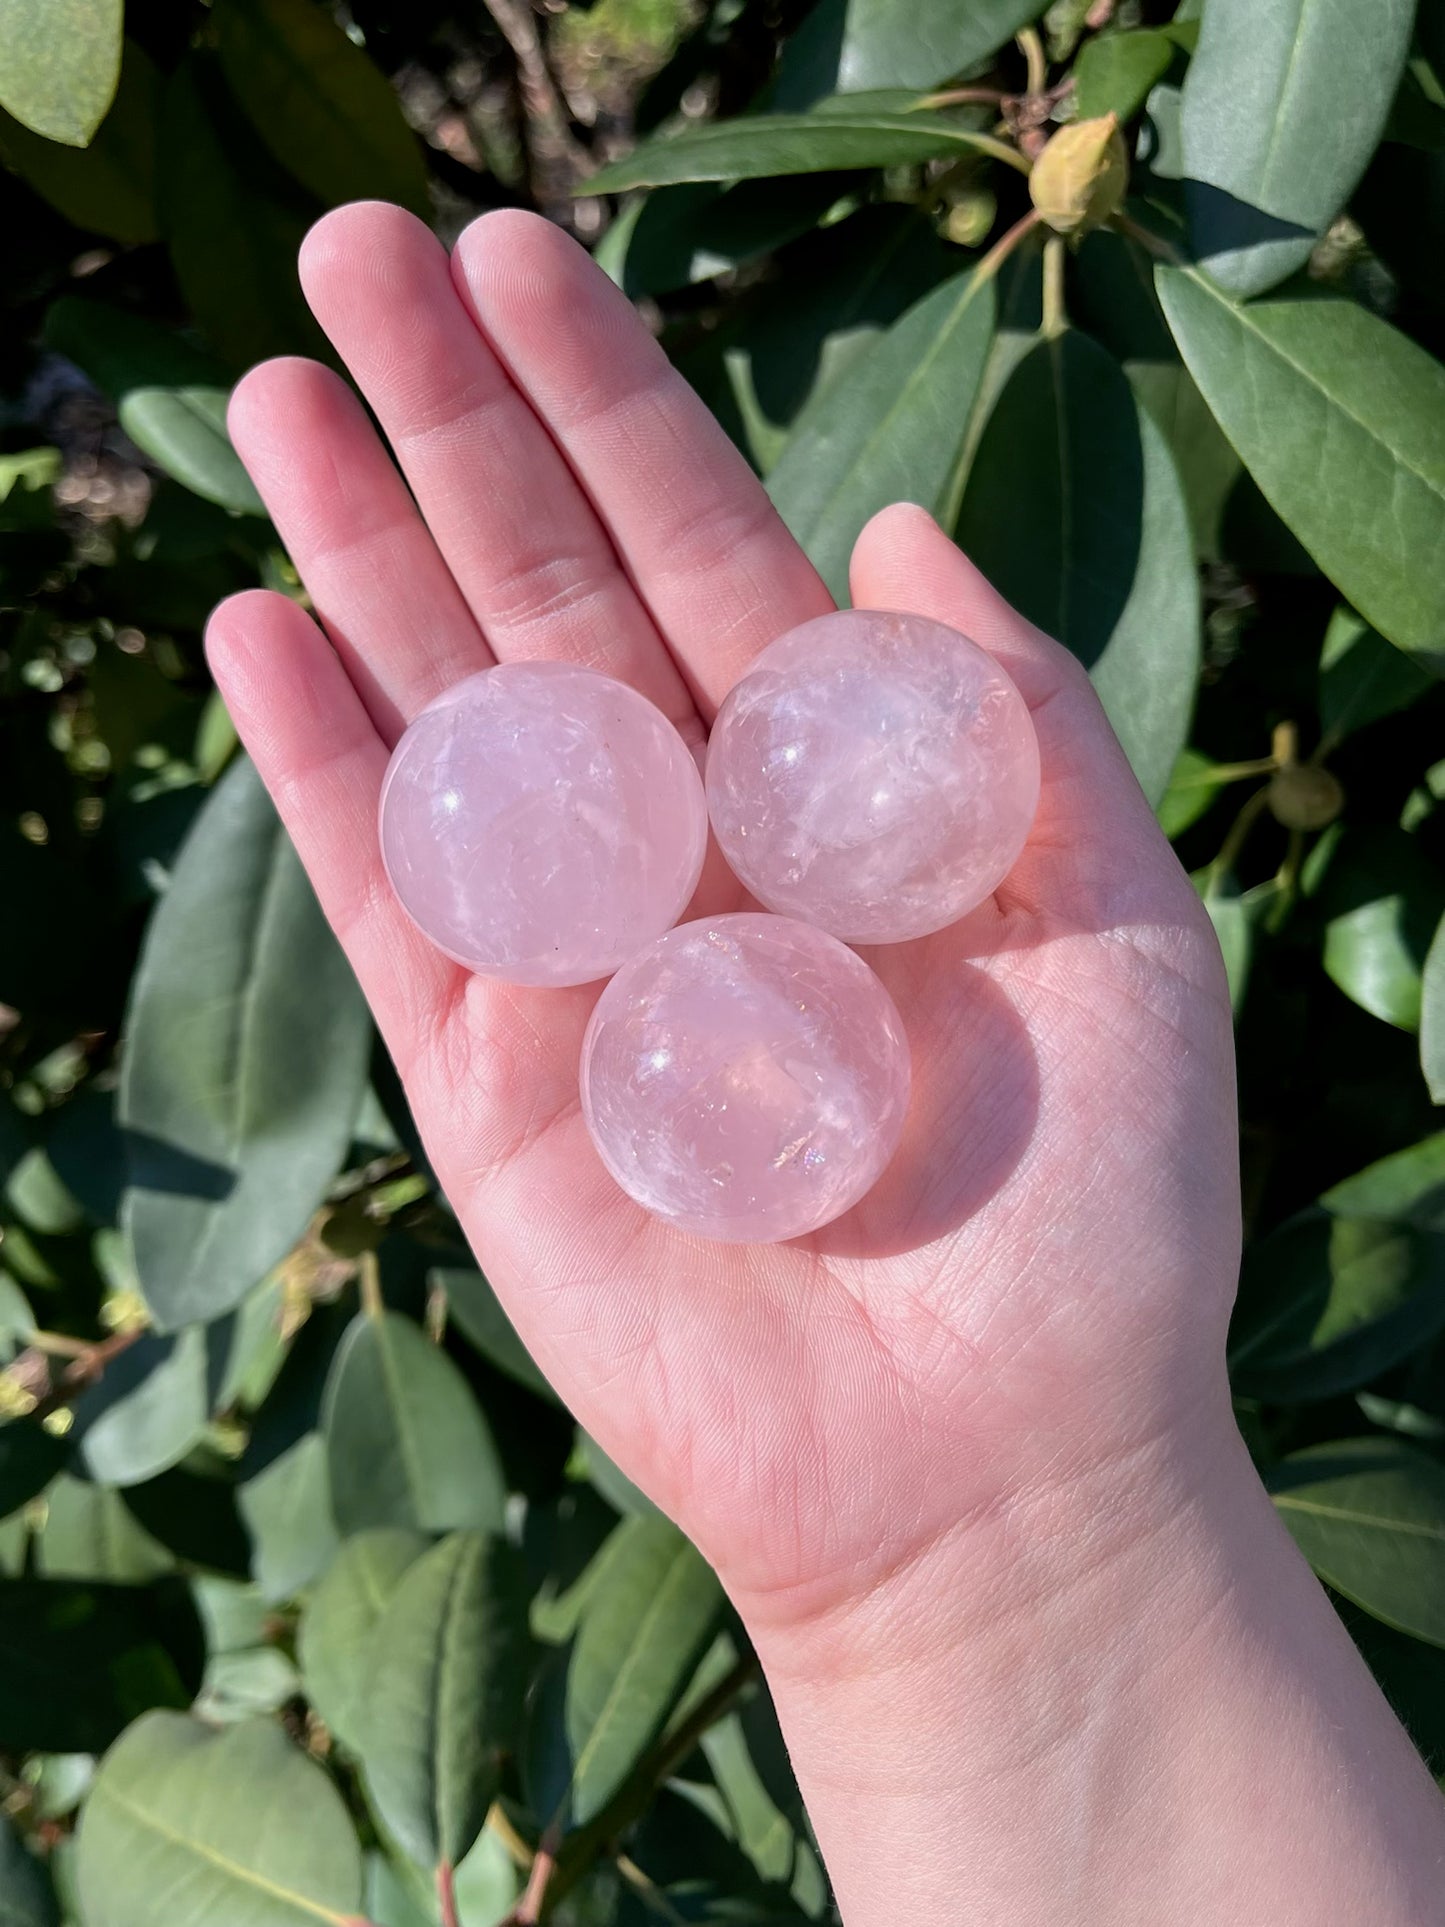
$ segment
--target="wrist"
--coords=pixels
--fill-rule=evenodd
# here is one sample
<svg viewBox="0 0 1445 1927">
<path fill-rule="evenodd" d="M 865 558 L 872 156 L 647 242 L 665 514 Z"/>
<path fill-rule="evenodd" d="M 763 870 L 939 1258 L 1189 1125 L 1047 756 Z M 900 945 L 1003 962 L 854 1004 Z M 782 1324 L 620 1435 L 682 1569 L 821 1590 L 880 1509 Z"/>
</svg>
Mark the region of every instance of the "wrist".
<svg viewBox="0 0 1445 1927">
<path fill-rule="evenodd" d="M 960 1527 L 861 1596 L 806 1617 L 779 1611 L 777 1600 L 738 1601 L 756 1642 L 847 1927 L 878 1927 L 901 1918 L 955 1918 L 963 1894 L 974 1918 L 1027 1920 L 1031 1927 L 1269 1919 L 1281 1927 L 1423 1924 L 1436 1897 L 1414 1886 L 1422 1835 L 1445 1847 L 1439 1798 L 1259 1485 L 1226 1406 L 1191 1433 L 1026 1494 Z M 1270 1776 L 1271 1827 L 1261 1828 L 1260 1773 Z"/>
</svg>

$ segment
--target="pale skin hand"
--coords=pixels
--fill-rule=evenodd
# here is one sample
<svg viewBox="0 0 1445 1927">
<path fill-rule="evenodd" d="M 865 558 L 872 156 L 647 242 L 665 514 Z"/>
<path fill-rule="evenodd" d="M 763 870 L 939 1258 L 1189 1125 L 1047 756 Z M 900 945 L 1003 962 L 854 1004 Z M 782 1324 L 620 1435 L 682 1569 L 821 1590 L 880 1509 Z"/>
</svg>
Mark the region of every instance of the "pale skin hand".
<svg viewBox="0 0 1445 1927">
<path fill-rule="evenodd" d="M 911 610 L 965 629 L 1005 664 L 1034 710 L 1045 790 L 1028 852 L 995 900 L 958 927 L 919 944 L 865 951 L 900 1003 L 915 1057 L 915 1096 L 903 1149 L 867 1201 L 813 1238 L 774 1248 L 717 1247 L 666 1229 L 617 1192 L 593 1153 L 577 1108 L 577 1052 L 596 990 L 518 991 L 465 975 L 414 932 L 390 894 L 378 854 L 374 811 L 389 749 L 409 716 L 457 678 L 499 659 L 579 659 L 634 682 L 699 746 L 719 702 L 759 649 L 830 601 L 746 466 L 611 284 L 559 230 L 528 214 L 497 212 L 468 229 L 451 260 L 425 228 L 395 208 L 362 204 L 326 217 L 302 250 L 306 296 L 379 420 L 411 491 L 342 380 L 309 361 L 266 363 L 236 391 L 231 431 L 310 590 L 322 627 L 284 597 L 253 591 L 218 609 L 207 640 L 218 681 L 373 1005 L 447 1195 L 525 1340 L 580 1420 L 713 1560 L 759 1645 L 848 1927 L 919 1921 L 1413 1924 L 1434 1918 L 1445 1838 L 1436 1793 L 1259 1491 L 1233 1432 L 1221 1358 L 1239 1242 L 1230 1012 L 1213 935 L 1075 662 L 1011 611 L 919 509 L 886 510 L 861 535 L 851 573 L 856 605 Z M 692 914 L 742 901 L 714 864 Z"/>
</svg>

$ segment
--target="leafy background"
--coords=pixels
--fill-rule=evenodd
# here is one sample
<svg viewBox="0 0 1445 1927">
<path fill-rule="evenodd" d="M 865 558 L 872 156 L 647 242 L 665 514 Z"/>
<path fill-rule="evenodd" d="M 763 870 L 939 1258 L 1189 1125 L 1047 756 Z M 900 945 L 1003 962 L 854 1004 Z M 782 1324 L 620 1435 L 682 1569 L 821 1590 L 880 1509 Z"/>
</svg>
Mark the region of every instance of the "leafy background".
<svg viewBox="0 0 1445 1927">
<path fill-rule="evenodd" d="M 934 506 L 1009 595 L 1082 657 L 1221 934 L 1238 1018 L 1248 1241 L 1231 1357 L 1240 1423 L 1279 1507 L 1429 1761 L 1445 1773 L 1445 1141 L 1432 1098 L 1445 1098 L 1445 573 L 1445 2 L 1056 0 L 495 0 L 0 0 L 0 1245 L 0 1919 L 9 1927 L 315 1927 L 824 1919 L 831 1903 L 770 1707 L 713 1574 L 576 1429 L 516 1340 L 437 1191 L 363 1004 L 206 678 L 199 631 L 218 597 L 255 582 L 302 594 L 223 431 L 226 391 L 244 366 L 275 351 L 325 352 L 295 284 L 296 241 L 325 206 L 377 194 L 418 209 L 449 239 L 482 207 L 536 204 L 592 244 L 738 441 L 834 587 L 862 519 L 898 495 Z M 1132 164 L 1128 205 L 1068 249 L 1029 221 L 1029 168 L 1061 125 L 1116 113 Z"/>
</svg>

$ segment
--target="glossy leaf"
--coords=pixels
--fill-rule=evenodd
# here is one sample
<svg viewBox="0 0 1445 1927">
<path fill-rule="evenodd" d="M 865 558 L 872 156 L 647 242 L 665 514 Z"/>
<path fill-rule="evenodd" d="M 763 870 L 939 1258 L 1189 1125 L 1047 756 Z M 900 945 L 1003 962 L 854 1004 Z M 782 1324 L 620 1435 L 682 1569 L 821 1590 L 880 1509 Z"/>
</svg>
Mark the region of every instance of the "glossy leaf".
<svg viewBox="0 0 1445 1927">
<path fill-rule="evenodd" d="M 793 430 L 799 431 L 830 389 L 913 304 L 954 271 L 957 256 L 941 242 L 932 223 L 915 209 L 896 205 L 870 205 L 818 233 L 789 253 L 786 271 L 752 297 L 728 326 L 705 338 L 703 347 L 682 364 L 762 475 L 771 471 Z M 714 361 L 720 371 L 715 384 L 708 373 Z"/>
<path fill-rule="evenodd" d="M 75 1404 L 73 1436 L 82 1462 L 92 1477 L 112 1486 L 129 1486 L 152 1478 L 179 1462 L 206 1430 L 210 1416 L 208 1337 L 205 1328 L 193 1327 L 172 1336 L 146 1333 L 111 1362 L 98 1382 L 81 1395 Z"/>
<path fill-rule="evenodd" d="M 122 428 L 165 471 L 202 498 L 238 512 L 261 515 L 264 507 L 230 442 L 224 421 L 230 391 L 218 366 L 189 343 L 147 321 L 101 303 L 64 296 L 48 310 L 45 328 L 47 344 L 76 364 L 115 401 Z"/>
<path fill-rule="evenodd" d="M 959 522 L 959 543 L 1017 608 L 1073 651 L 1085 665 L 1146 793 L 1153 801 L 1162 796 L 1187 733 L 1200 657 L 1199 598 L 1187 509 L 1168 449 L 1153 419 L 1139 407 L 1119 365 L 1095 343 L 1071 329 L 1036 346 L 1018 366 L 988 420 L 970 470 Z"/>
<path fill-rule="evenodd" d="M 307 1433 L 247 1479 L 238 1491 L 238 1505 L 252 1542 L 252 1574 L 263 1597 L 278 1603 L 294 1597 L 326 1568 L 338 1545 L 332 1514 L 326 1442 L 318 1432 Z"/>
<path fill-rule="evenodd" d="M 343 1535 L 385 1525 L 442 1533 L 458 1528 L 500 1529 L 505 1499 L 503 1476 L 487 1426 L 459 1370 L 408 1318 L 388 1310 L 376 1317 L 359 1313 L 337 1353 L 328 1385 L 323 1415 L 335 1516 Z"/>
<path fill-rule="evenodd" d="M 1319 235 L 1347 201 L 1380 138 L 1404 66 L 1415 8 L 1413 0 L 1293 0 L 1263 9 L 1252 0 L 1209 0 L 1183 90 L 1182 131 L 1186 198 L 1195 253 L 1219 284 L 1239 296 L 1258 295 L 1304 263 Z"/>
<path fill-rule="evenodd" d="M 1345 994 L 1371 1014 L 1404 1030 L 1418 1030 L 1421 1014 L 1423 965 L 1445 903 L 1445 879 L 1414 838 L 1397 829 L 1363 829 L 1346 833 L 1331 856 L 1321 895 L 1321 906 L 1326 919 L 1323 960 L 1327 974 Z"/>
<path fill-rule="evenodd" d="M 37 1563 L 40 1571 L 48 1577 L 134 1583 L 168 1572 L 174 1565 L 173 1557 L 144 1528 L 118 1492 L 65 1474 L 47 1491 L 44 1524 L 38 1543 Z"/>
<path fill-rule="evenodd" d="M 1396 1439 L 1364 1438 L 1337 1441 L 1293 1454 L 1271 1469 L 1266 1479 L 1281 1516 L 1315 1570 L 1339 1592 L 1396 1630 L 1445 1646 L 1445 1465 Z"/>
<path fill-rule="evenodd" d="M 839 177 L 824 174 L 732 184 L 710 182 L 682 184 L 655 192 L 626 210 L 607 231 L 593 256 L 629 295 L 660 294 L 728 272 L 811 231 L 839 200 L 844 186 Z"/>
<path fill-rule="evenodd" d="M 522 1342 L 486 1277 L 476 1269 L 440 1268 L 430 1273 L 429 1284 L 445 1294 L 449 1319 L 476 1350 L 496 1368 L 552 1403 L 561 1402 Z"/>
<path fill-rule="evenodd" d="M 499 1787 L 503 1757 L 515 1748 L 528 1672 L 527 1604 L 520 1558 L 508 1544 L 476 1533 L 456 1533 L 416 1559 L 396 1584 L 373 1635 L 374 1670 L 371 1691 L 358 1706 L 360 1749 L 369 1790 L 383 1821 L 403 1849 L 421 1866 L 456 1866 L 474 1845 Z"/>
<path fill-rule="evenodd" d="M 0 0 L 0 106 L 37 134 L 76 147 L 84 147 L 94 135 L 114 98 L 121 62 L 124 0 Z"/>
<path fill-rule="evenodd" d="M 1445 1133 L 1378 1162 L 1325 1192 L 1318 1203 L 1256 1242 L 1247 1254 L 1230 1341 L 1231 1378 L 1237 1392 L 1275 1402 L 1329 1398 L 1368 1383 L 1445 1329 Z"/>
<path fill-rule="evenodd" d="M 212 11 L 220 62 L 230 87 L 275 158 L 328 206 L 364 198 L 389 199 L 425 216 L 429 211 L 426 177 L 417 140 L 405 122 L 395 93 L 367 55 L 313 0 L 218 0 Z"/>
<path fill-rule="evenodd" d="M 1322 730 L 1331 743 L 1406 707 L 1433 686 L 1433 678 L 1414 661 L 1389 644 L 1352 609 L 1343 604 L 1333 613 L 1324 638 L 1320 664 L 1319 711 Z"/>
<path fill-rule="evenodd" d="M 898 499 L 910 499 L 938 511 L 948 497 L 983 370 L 995 317 L 993 284 L 959 275 L 925 296 L 834 382 L 789 439 L 767 480 L 773 502 L 837 599 L 847 600 L 849 556 L 861 527 L 875 511 Z"/>
<path fill-rule="evenodd" d="M 0 1748 L 15 1752 L 94 1752 L 102 1750 L 133 1720 L 151 1708 L 188 1706 L 202 1678 L 205 1645 L 187 1587 L 175 1579 L 144 1586 L 43 1578 L 7 1578 L 0 1583 Z"/>
<path fill-rule="evenodd" d="M 170 887 L 151 921 L 132 993 L 119 1115 L 126 1132 L 131 1182 L 123 1214 L 141 1284 L 158 1324 L 168 1330 L 233 1308 L 298 1240 L 346 1151 L 366 1080 L 372 1029 L 365 1004 L 255 771 L 243 761 L 213 791 L 180 857 Z"/>
<path fill-rule="evenodd" d="M 735 181 L 779 176 L 915 164 L 938 157 L 998 152 L 999 142 L 943 115 L 926 111 L 840 110 L 822 115 L 761 115 L 700 124 L 683 133 L 654 137 L 623 159 L 602 168 L 586 180 L 579 191 L 594 194 L 688 182 Z"/>
<path fill-rule="evenodd" d="M 1384 635 L 1436 673 L 1445 673 L 1445 584 L 1439 571 L 1419 568 L 1418 559 L 1445 544 L 1445 369 L 1404 336 L 1348 299 L 1308 296 L 1235 306 L 1196 270 L 1161 267 L 1156 274 L 1161 300 L 1182 354 L 1211 409 L 1274 509 L 1351 603 Z"/>
<path fill-rule="evenodd" d="M 1152 28 L 1100 34 L 1087 40 L 1074 65 L 1075 102 L 1080 119 L 1096 118 L 1113 111 L 1121 122 L 1131 120 L 1173 61 L 1177 48 L 1169 34 Z"/>
<path fill-rule="evenodd" d="M 8 116 L 0 113 L 0 158 L 73 225 L 131 246 L 156 240 L 158 233 L 156 205 L 156 129 L 162 85 L 159 71 L 141 46 L 130 40 L 125 46 L 120 82 L 112 105 L 87 148 L 75 148 L 48 140 Z"/>
<path fill-rule="evenodd" d="M 898 0 L 819 0 L 787 45 L 779 77 L 778 94 L 789 106 L 808 105 L 823 95 L 889 87 L 932 87 L 989 56 L 1042 11 L 1038 0 Z"/>
<path fill-rule="evenodd" d="M 1215 773 L 1217 766 L 1214 760 L 1187 747 L 1177 758 L 1166 789 L 1157 806 L 1156 813 L 1162 829 L 1171 840 L 1182 834 L 1208 811 L 1222 787 L 1222 780 Z"/>
<path fill-rule="evenodd" d="M 367 1699 L 377 1684 L 372 1637 L 402 1577 L 429 1546 L 426 1535 L 405 1529 L 384 1528 L 355 1535 L 343 1543 L 308 1604 L 300 1627 L 298 1655 L 308 1698 L 333 1734 L 353 1752 L 359 1751 L 362 1717 Z"/>
<path fill-rule="evenodd" d="M 668 1722 L 715 1630 L 724 1597 L 715 1575 L 681 1533 L 660 1515 L 626 1519 L 603 1545 L 564 1670 L 555 1675 L 556 1707 L 543 1695 L 537 1707 L 547 1727 L 533 1751 L 533 1798 L 540 1820 L 565 1812 L 572 1825 L 584 1825 L 605 1807 Z"/>
<path fill-rule="evenodd" d="M 1422 1068 L 1433 1102 L 1445 1105 L 1445 916 L 1443 914 L 1426 957 L 1421 983 L 1420 1043 Z"/>
<path fill-rule="evenodd" d="M 324 1772 L 291 1744 L 278 1725 L 268 1721 L 248 1722 L 214 1734 L 190 1718 L 159 1713 L 138 1722 L 106 1757 L 81 1819 L 77 1881 L 87 1927 L 155 1927 L 157 1895 L 185 1896 L 186 1920 L 235 1927 L 355 1927 L 361 1903 L 362 1857 L 350 1817 Z"/>
<path fill-rule="evenodd" d="M 60 1927 L 61 1916 L 50 1874 L 41 1858 L 29 1849 L 8 1817 L 0 1809 L 0 1927 Z"/>
</svg>

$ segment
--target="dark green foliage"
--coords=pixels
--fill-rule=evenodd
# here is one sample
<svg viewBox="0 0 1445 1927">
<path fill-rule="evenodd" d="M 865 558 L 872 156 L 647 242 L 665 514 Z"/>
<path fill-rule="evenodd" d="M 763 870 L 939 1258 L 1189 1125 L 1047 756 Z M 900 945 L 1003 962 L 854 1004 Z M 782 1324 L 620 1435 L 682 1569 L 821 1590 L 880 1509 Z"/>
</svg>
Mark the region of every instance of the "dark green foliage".
<svg viewBox="0 0 1445 1927">
<path fill-rule="evenodd" d="M 822 0 L 763 6 L 628 0 L 534 10 L 565 106 L 597 90 L 597 114 L 557 139 L 485 9 L 444 0 L 40 0 L 0 9 L 0 801 L 0 1752 L 23 1792 L 0 1818 L 0 1917 L 30 1927 L 149 1927 L 162 1889 L 168 1925 L 438 1927 L 438 1871 L 453 1874 L 459 1927 L 492 1927 L 516 1901 L 528 1851 L 560 1848 L 555 1922 L 821 1920 L 830 1903 L 773 1712 L 709 1567 L 562 1409 L 461 1240 L 349 971 L 208 680 L 200 634 L 213 604 L 236 589 L 299 587 L 225 430 L 234 379 L 263 355 L 328 352 L 300 297 L 296 245 L 324 208 L 367 195 L 398 200 L 451 237 L 477 211 L 520 200 L 573 225 L 660 328 L 838 597 L 860 524 L 898 497 L 926 503 L 1020 608 L 1078 654 L 1215 921 L 1229 966 L 1240 1049 L 1247 1244 L 1229 1359 L 1242 1424 L 1278 1507 L 1436 1773 L 1445 1772 L 1445 705 L 1445 7 L 1376 0 L 1268 9 L 1237 0 L 1131 6 L 1102 28 L 1042 0 Z M 1116 112 L 1134 163 L 1125 218 L 1070 248 L 1028 223 L 1027 162 L 1059 120 Z"/>
</svg>

